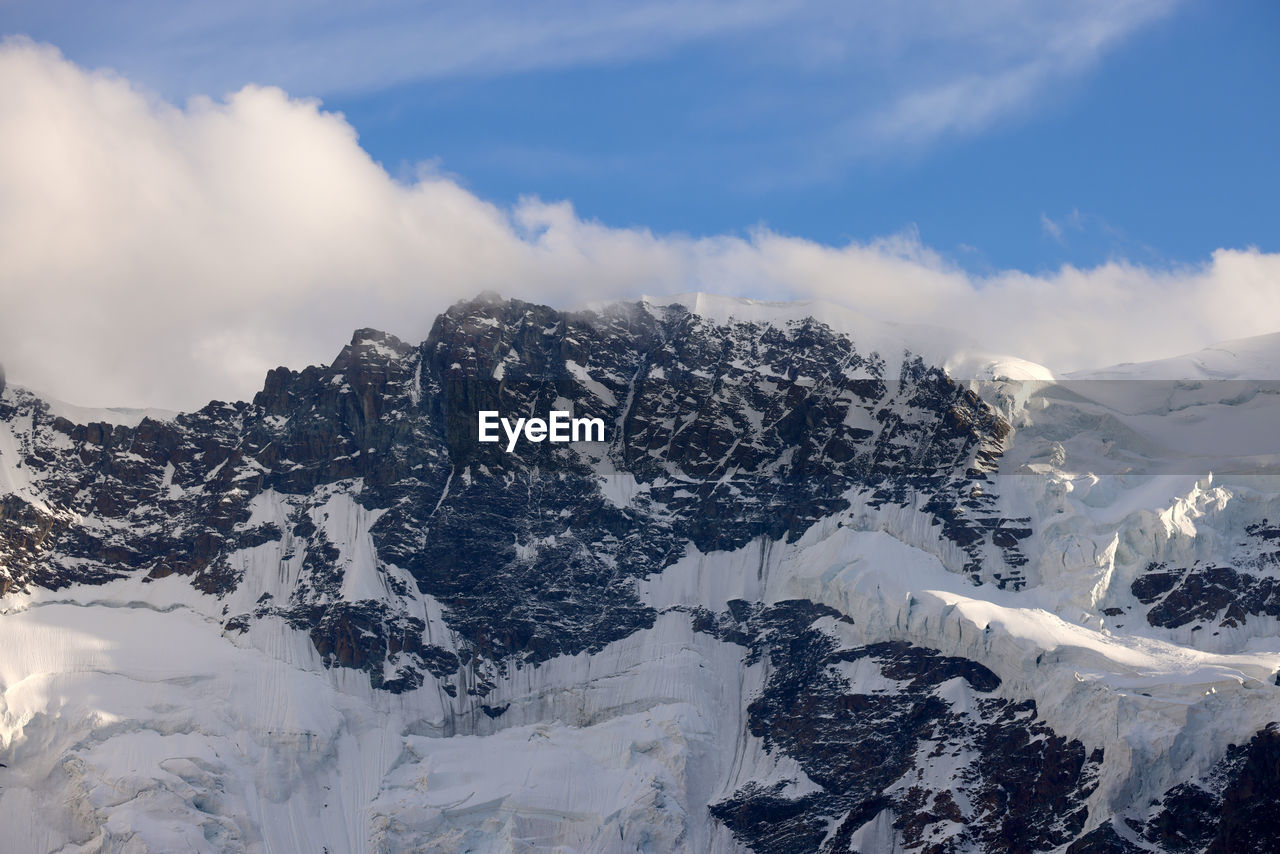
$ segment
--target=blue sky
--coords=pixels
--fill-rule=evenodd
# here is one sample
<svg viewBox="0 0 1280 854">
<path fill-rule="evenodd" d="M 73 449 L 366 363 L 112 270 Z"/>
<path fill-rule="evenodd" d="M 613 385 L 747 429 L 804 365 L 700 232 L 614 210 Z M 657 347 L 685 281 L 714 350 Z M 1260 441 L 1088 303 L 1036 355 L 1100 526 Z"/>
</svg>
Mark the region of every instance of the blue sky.
<svg viewBox="0 0 1280 854">
<path fill-rule="evenodd" d="M 268 14 L 247 3 L 207 4 L 200 10 L 157 3 L 0 3 L 4 31 L 51 43 L 82 67 L 110 67 L 177 104 L 196 94 L 220 97 L 247 83 L 272 84 L 346 114 L 364 148 L 393 175 L 411 180 L 422 162 L 447 173 L 483 199 L 510 204 L 527 195 L 572 202 L 580 216 L 612 225 L 702 235 L 745 233 L 759 225 L 834 246 L 914 230 L 922 243 L 969 271 L 1042 270 L 1121 259 L 1156 267 L 1198 262 L 1220 247 L 1277 250 L 1280 232 L 1280 4 L 1268 2 L 936 3 L 841 5 L 820 2 L 437 4 L 424 11 L 416 4 L 274 4 Z"/>
</svg>

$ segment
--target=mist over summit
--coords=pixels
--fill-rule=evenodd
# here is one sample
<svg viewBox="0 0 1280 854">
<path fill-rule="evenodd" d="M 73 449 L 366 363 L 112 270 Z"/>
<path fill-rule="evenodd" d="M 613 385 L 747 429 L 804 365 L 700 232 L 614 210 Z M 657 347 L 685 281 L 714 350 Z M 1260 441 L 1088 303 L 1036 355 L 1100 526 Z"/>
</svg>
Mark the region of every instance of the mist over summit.
<svg viewBox="0 0 1280 854">
<path fill-rule="evenodd" d="M 1266 241 L 1222 242 L 1188 259 L 1112 252 L 1093 262 L 964 266 L 969 254 L 912 224 L 934 205 L 914 202 L 890 226 L 823 241 L 755 217 L 731 229 L 662 230 L 636 218 L 602 219 L 559 189 L 539 196 L 522 187 L 505 202 L 488 198 L 436 160 L 397 166 L 372 157 L 354 120 L 306 94 L 258 84 L 170 102 L 119 73 L 77 64 L 52 46 L 18 38 L 0 46 L 0 276 L 0 351 L 11 380 L 79 405 L 193 409 L 210 399 L 247 399 L 272 367 L 326 362 L 355 326 L 375 327 L 415 342 L 425 338 L 437 313 L 484 290 L 564 309 L 589 299 L 609 301 L 690 289 L 767 300 L 821 300 L 873 318 L 960 330 L 996 353 L 1013 354 L 1059 373 L 1173 356 L 1224 340 L 1271 333 L 1280 311 L 1280 257 Z M 1200 203 L 1232 215 L 1266 194 L 1250 191 L 1229 203 L 1217 184 Z M 1046 246 L 1038 206 L 1023 212 L 1032 232 L 1021 239 Z M 967 200 L 949 201 L 959 222 L 975 222 Z M 679 209 L 689 188 L 681 187 L 662 206 Z M 1107 18 L 1133 11 L 1094 3 Z"/>
</svg>

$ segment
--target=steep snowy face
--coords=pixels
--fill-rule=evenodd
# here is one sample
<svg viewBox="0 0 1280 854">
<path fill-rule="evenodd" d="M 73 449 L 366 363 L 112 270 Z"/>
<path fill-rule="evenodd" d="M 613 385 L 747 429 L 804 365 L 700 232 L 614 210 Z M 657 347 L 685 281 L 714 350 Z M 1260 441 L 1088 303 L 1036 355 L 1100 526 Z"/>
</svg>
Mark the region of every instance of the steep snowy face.
<svg viewBox="0 0 1280 854">
<path fill-rule="evenodd" d="M 1271 481 L 1266 430 L 1277 396 L 1249 377 L 1243 389 L 1113 375 L 1057 381 L 1036 365 L 992 357 L 937 331 L 878 325 L 847 313 L 695 296 L 567 311 L 487 297 L 453 307 L 418 346 L 363 329 L 328 367 L 273 370 L 252 403 L 214 403 L 192 414 L 88 413 L 0 387 L 0 642 L 14 651 L 2 673 L 0 824 L 24 814 L 24 850 L 202 847 L 208 850 L 596 850 L 801 851 L 1205 850 L 1249 813 L 1232 793 L 1269 791 L 1270 709 L 1276 698 L 1280 485 Z M 605 441 L 485 443 L 477 435 L 482 410 L 517 419 L 559 411 L 604 420 Z M 1167 831 L 1194 807 L 1200 840 L 1178 849 Z M 179 647 L 147 648 L 169 630 Z"/>
<path fill-rule="evenodd" d="M 1240 651 L 1253 638 L 1273 636 L 1280 603 L 1273 588 L 1280 559 L 1280 535 L 1275 495 L 1280 469 L 1280 446 L 1273 427 L 1280 415 L 1280 382 L 1245 378 L 1250 374 L 1273 375 L 1280 370 L 1280 352 L 1270 369 L 1262 363 L 1257 345 L 1241 349 L 1249 356 L 1232 375 L 1220 358 L 1214 363 L 1219 379 L 1181 379 L 1186 374 L 1205 373 L 1207 356 L 1125 367 L 1055 382 L 990 383 L 986 392 L 1008 415 L 1016 434 L 1001 460 L 996 480 L 1005 483 L 1019 477 L 1033 481 L 1041 506 L 1033 549 L 1039 558 L 1025 571 L 1064 590 L 1073 581 L 1052 563 L 1061 556 L 1086 547 L 1101 557 L 1094 562 L 1106 571 L 1092 586 L 1076 585 L 1074 602 L 1113 618 L 1142 619 L 1152 628 L 1174 630 L 1156 635 L 1203 648 Z"/>
<path fill-rule="evenodd" d="M 443 605 L 445 620 L 481 683 L 510 659 L 533 662 L 599 648 L 653 622 L 654 612 L 634 594 L 634 580 L 664 569 L 693 546 L 703 551 L 739 549 L 755 539 L 794 539 L 819 519 L 848 508 L 851 489 L 875 505 L 918 506 L 960 550 L 972 575 L 1017 583 L 1023 521 L 961 514 L 960 505 L 987 511 L 993 498 L 981 488 L 1009 427 L 975 396 L 908 353 L 896 368 L 814 321 L 716 324 L 677 306 L 657 314 L 635 304 L 575 316 L 521 303 L 476 302 L 445 313 L 419 348 L 364 329 L 328 368 L 273 371 L 253 404 L 211 404 L 199 413 L 130 426 L 74 425 L 29 396 L 16 396 L 7 417 L 32 449 L 24 463 L 38 489 L 16 514 L 5 589 L 104 581 L 135 571 L 153 579 L 175 574 L 228 603 L 232 631 L 270 614 L 308 629 L 322 654 L 334 664 L 365 669 L 392 691 L 419 686 L 424 673 L 454 673 L 453 651 L 413 641 L 425 632 L 422 592 Z M 483 410 L 525 415 L 556 409 L 604 418 L 610 435 L 605 443 L 501 445 L 477 442 L 477 414 Z M 266 585 L 258 576 L 263 565 L 276 565 L 284 585 Z"/>
<path fill-rule="evenodd" d="M 1130 835 L 1121 836 L 1114 825 L 1102 825 L 1068 849 L 1079 854 L 1136 854 L 1147 851 L 1221 851 L 1262 852 L 1275 850 L 1280 834 L 1280 816 L 1274 807 L 1280 795 L 1275 764 L 1280 760 L 1280 730 L 1273 724 L 1255 734 L 1245 745 L 1230 744 L 1221 759 L 1203 776 L 1175 786 L 1127 818 L 1125 827 Z"/>
</svg>

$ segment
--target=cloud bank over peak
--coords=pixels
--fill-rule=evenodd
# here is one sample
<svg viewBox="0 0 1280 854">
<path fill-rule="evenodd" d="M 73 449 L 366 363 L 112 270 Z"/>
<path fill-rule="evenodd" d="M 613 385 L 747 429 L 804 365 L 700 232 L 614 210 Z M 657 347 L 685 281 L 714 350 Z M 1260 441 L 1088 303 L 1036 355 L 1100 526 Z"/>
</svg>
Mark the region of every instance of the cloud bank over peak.
<svg viewBox="0 0 1280 854">
<path fill-rule="evenodd" d="M 425 166 L 411 183 L 394 180 L 361 149 L 356 132 L 341 116 L 275 88 L 246 86 L 223 100 L 197 98 L 177 107 L 115 74 L 82 70 L 50 47 L 13 39 L 0 46 L 0 355 L 10 379 L 86 405 L 198 406 L 209 399 L 252 395 L 267 368 L 329 360 L 357 326 L 378 326 L 413 341 L 425 337 L 436 312 L 484 290 L 554 304 L 700 290 L 769 299 L 818 298 L 841 303 L 873 317 L 962 328 L 989 346 L 1065 370 L 1171 355 L 1222 340 L 1272 332 L 1280 312 L 1280 256 L 1226 247 L 1193 268 L 1153 269 L 1119 260 L 1090 270 L 1067 267 L 1043 276 L 1011 271 L 976 278 L 944 260 L 911 233 L 834 247 L 761 229 L 744 236 L 691 237 L 612 227 L 577 216 L 570 204 L 528 198 L 507 209 L 481 200 L 453 178 Z"/>
</svg>

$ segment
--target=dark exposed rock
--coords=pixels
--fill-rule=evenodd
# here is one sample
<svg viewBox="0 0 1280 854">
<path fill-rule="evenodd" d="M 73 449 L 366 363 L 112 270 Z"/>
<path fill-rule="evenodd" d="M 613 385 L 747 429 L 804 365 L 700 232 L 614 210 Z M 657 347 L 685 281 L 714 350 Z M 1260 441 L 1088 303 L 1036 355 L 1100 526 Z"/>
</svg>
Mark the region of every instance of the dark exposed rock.
<svg viewBox="0 0 1280 854">
<path fill-rule="evenodd" d="M 243 633 L 249 630 L 251 616 L 247 614 L 241 614 L 227 620 L 223 627 L 225 632 Z"/>
<path fill-rule="evenodd" d="M 1141 814 L 1124 819 L 1132 832 L 1156 850 L 1173 854 L 1269 854 L 1276 851 L 1280 833 L 1280 727 L 1273 723 L 1253 736 L 1246 745 L 1232 745 L 1206 776 L 1175 785 Z M 1098 854 L 1144 850 L 1121 840 L 1109 825 L 1082 838 L 1069 849 L 1069 854 Z"/>
<path fill-rule="evenodd" d="M 1082 828 L 1087 814 L 1083 803 L 1095 787 L 1102 752 L 1088 753 L 1080 742 L 1063 739 L 1038 720 L 1033 702 L 1016 703 L 991 696 L 1000 679 L 979 664 L 901 642 L 847 648 L 828 627 L 842 619 L 831 609 L 802 600 L 765 607 L 737 601 L 723 615 L 694 614 L 694 628 L 747 647 L 746 664 L 768 657 L 770 674 L 762 693 L 748 708 L 750 733 L 763 740 L 766 750 L 794 758 L 817 791 L 789 797 L 784 781 L 766 785 L 750 782 L 712 808 L 713 815 L 732 829 L 739 840 L 758 852 L 847 851 L 854 833 L 886 808 L 892 812 L 893 825 L 909 848 L 932 852 L 1049 850 L 1069 842 Z M 849 666 L 866 661 L 876 687 L 861 693 Z"/>
<path fill-rule="evenodd" d="M 363 601 L 358 603 L 338 602 L 325 606 L 299 606 L 283 614 L 297 628 L 308 630 L 313 643 L 327 665 L 354 668 L 369 671 L 373 687 L 397 693 L 419 687 L 423 682 L 424 671 L 441 680 L 455 676 L 460 666 L 459 658 L 453 652 L 424 643 L 425 624 L 417 618 L 393 613 L 382 603 Z"/>
<path fill-rule="evenodd" d="M 1115 828 L 1109 822 L 1096 828 L 1071 844 L 1067 849 L 1067 854 L 1141 854 L 1145 849 L 1131 842 L 1119 835 Z"/>
<path fill-rule="evenodd" d="M 1170 567 L 1165 564 L 1152 564 L 1131 585 L 1132 593 L 1144 604 L 1151 605 L 1147 612 L 1147 621 L 1154 626 L 1173 628 L 1194 624 L 1234 627 L 1245 624 L 1250 616 L 1280 616 L 1280 529 L 1265 520 L 1245 526 L 1246 540 L 1237 546 L 1231 566 L 1208 565 L 1197 562 L 1189 567 Z"/>
</svg>

